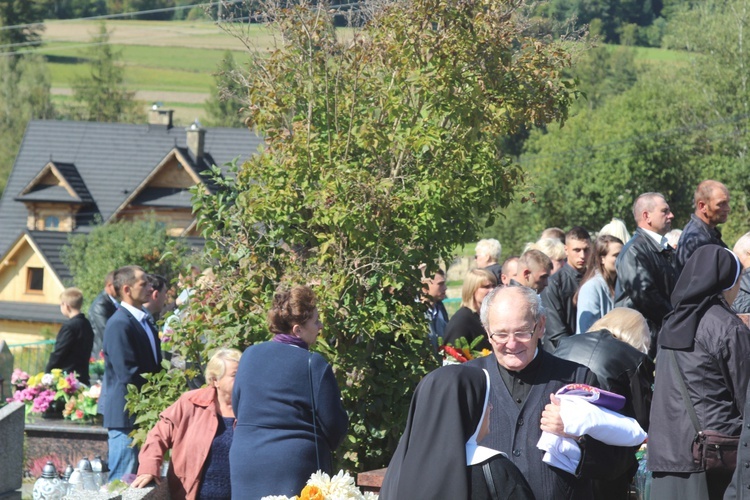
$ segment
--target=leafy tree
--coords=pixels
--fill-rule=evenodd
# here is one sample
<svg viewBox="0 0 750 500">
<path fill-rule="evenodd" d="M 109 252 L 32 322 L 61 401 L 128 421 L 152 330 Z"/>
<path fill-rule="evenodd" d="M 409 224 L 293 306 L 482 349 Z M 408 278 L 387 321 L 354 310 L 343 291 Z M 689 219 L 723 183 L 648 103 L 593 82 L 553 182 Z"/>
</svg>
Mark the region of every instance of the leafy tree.
<svg viewBox="0 0 750 500">
<path fill-rule="evenodd" d="M 120 52 L 115 51 L 109 43 L 109 34 L 104 23 L 102 23 L 98 34 L 94 35 L 91 41 L 93 45 L 84 53 L 89 61 L 89 71 L 88 75 L 76 78 L 73 83 L 73 100 L 76 104 L 72 111 L 74 118 L 88 121 L 109 122 L 138 122 L 141 118 L 137 111 L 133 93 L 124 89 L 124 69 L 119 63 Z"/>
<path fill-rule="evenodd" d="M 602 36 L 606 43 L 644 42 L 637 37 L 638 28 L 651 26 L 654 21 L 660 16 L 662 8 L 662 0 L 553 0 L 536 4 L 534 10 L 535 14 L 555 21 L 561 24 L 558 30 L 564 30 L 569 28 L 568 22 L 573 21 L 575 28 L 587 25 L 596 25 L 596 34 Z"/>
<path fill-rule="evenodd" d="M 42 0 L 0 0 L 0 52 L 12 52 L 27 47 L 23 45 L 32 42 L 37 42 L 41 40 L 41 33 L 44 28 L 42 23 L 43 15 Z"/>
<path fill-rule="evenodd" d="M 104 277 L 111 271 L 126 265 L 139 265 L 147 272 L 160 274 L 170 279 L 176 276 L 179 270 L 180 259 L 186 252 L 185 246 L 167 235 L 163 225 L 151 218 L 134 222 L 115 222 L 96 226 L 91 232 L 71 234 L 67 244 L 62 250 L 62 259 L 73 275 L 73 284 L 82 290 L 86 303 L 85 308 L 102 289 Z"/>
<path fill-rule="evenodd" d="M 666 196 L 676 217 L 675 226 L 679 227 L 687 222 L 691 209 L 692 193 L 703 171 L 702 159 L 709 151 L 714 131 L 706 127 L 707 105 L 694 93 L 694 83 L 688 75 L 670 71 L 656 70 L 642 75 L 636 84 L 621 95 L 613 97 L 595 110 L 584 109 L 561 127 L 551 127 L 546 131 L 535 130 L 526 144 L 527 150 L 519 161 L 528 174 L 527 196 L 531 203 L 513 205 L 507 212 L 508 220 L 494 227 L 504 243 L 521 246 L 525 242 L 535 240 L 542 229 L 551 226 L 567 227 L 581 225 L 595 232 L 613 217 L 621 218 L 632 228 L 634 223 L 630 208 L 638 194 L 649 191 L 660 191 Z"/>
<path fill-rule="evenodd" d="M 669 21 L 664 38 L 665 46 L 690 52 L 695 55 L 688 69 L 694 82 L 693 88 L 698 100 L 706 103 L 707 109 L 703 115 L 706 126 L 711 132 L 711 141 L 706 143 L 705 153 L 699 158 L 701 165 L 701 178 L 714 178 L 728 184 L 732 197 L 732 214 L 723 229 L 725 241 L 732 242 L 745 232 L 750 224 L 750 201 L 747 195 L 750 190 L 750 181 L 747 176 L 750 133 L 747 122 L 750 115 L 750 51 L 747 46 L 745 35 L 750 28 L 750 6 L 743 0 L 709 0 L 704 2 L 690 2 L 687 7 L 676 10 Z"/>
<path fill-rule="evenodd" d="M 175 6 L 175 0 L 123 0 L 123 12 L 135 12 L 146 11 L 170 8 Z M 173 11 L 165 11 L 163 12 L 155 12 L 148 14 L 142 14 L 138 16 L 139 19 L 148 20 L 168 20 L 173 18 Z"/>
<path fill-rule="evenodd" d="M 215 84 L 210 88 L 210 99 L 206 101 L 205 108 L 208 115 L 207 125 L 214 127 L 239 127 L 244 125 L 240 115 L 240 111 L 242 107 L 243 92 L 244 88 L 239 80 L 240 76 L 231 51 L 226 51 L 223 56 L 214 75 Z"/>
<path fill-rule="evenodd" d="M 29 119 L 43 119 L 54 118 L 55 112 L 50 96 L 50 76 L 42 57 L 25 55 L 17 58 L 0 58 L 0 135 L 3 139 L 0 143 L 0 193 L 3 191 L 14 162 Z"/>
<path fill-rule="evenodd" d="M 315 286 L 326 331 L 316 346 L 333 365 L 351 421 L 350 434 L 338 462 L 359 469 L 385 465 L 402 430 L 412 390 L 426 371 L 436 367 L 426 339 L 427 328 L 423 306 L 414 300 L 420 287 L 419 263 L 450 259 L 453 248 L 475 240 L 481 227 L 477 216 L 486 216 L 510 202 L 523 173 L 498 146 L 498 138 L 513 134 L 524 125 L 564 121 L 572 93 L 561 72 L 570 61 L 564 45 L 528 37 L 514 2 L 417 0 L 390 3 L 375 11 L 362 30 L 343 40 L 338 39 L 332 12 L 325 6 L 299 5 L 271 13 L 281 44 L 269 53 L 255 54 L 248 75 L 248 122 L 265 136 L 265 149 L 239 168 L 232 180 L 216 179 L 223 189 L 215 196 L 199 195 L 194 206 L 215 263 L 216 282 L 194 306 L 193 320 L 177 333 L 178 347 L 185 358 L 200 360 L 207 349 L 226 344 L 240 347 L 270 338 L 264 319 L 274 292 L 279 284 L 309 283 Z M 128 396 L 142 426 L 147 427 L 156 404 L 133 392 Z M 156 386 L 171 375 L 166 372 L 150 380 Z"/>
<path fill-rule="evenodd" d="M 70 19 L 102 15 L 107 13 L 105 0 L 45 0 L 44 18 Z"/>
<path fill-rule="evenodd" d="M 634 52 L 631 48 L 623 47 L 602 45 L 586 51 L 576 62 L 569 72 L 578 82 L 578 89 L 586 98 L 576 102 L 591 109 L 599 107 L 609 98 L 621 94 L 632 86 L 636 82 L 638 73 L 634 63 Z"/>
</svg>

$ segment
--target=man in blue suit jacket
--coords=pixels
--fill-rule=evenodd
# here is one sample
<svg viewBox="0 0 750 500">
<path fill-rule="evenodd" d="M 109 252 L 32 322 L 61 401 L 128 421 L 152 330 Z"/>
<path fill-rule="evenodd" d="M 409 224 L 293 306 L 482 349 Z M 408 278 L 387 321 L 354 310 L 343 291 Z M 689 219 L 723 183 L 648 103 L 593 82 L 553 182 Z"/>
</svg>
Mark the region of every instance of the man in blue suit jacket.
<svg viewBox="0 0 750 500">
<path fill-rule="evenodd" d="M 137 266 L 127 266 L 116 270 L 114 277 L 114 287 L 121 301 L 120 306 L 113 316 L 107 322 L 104 334 L 103 349 L 105 361 L 105 371 L 101 397 L 99 403 L 99 412 L 103 414 L 103 424 L 108 430 L 110 480 L 119 479 L 125 474 L 136 473 L 138 449 L 129 447 L 132 440 L 127 436 L 133 429 L 134 417 L 125 410 L 125 399 L 128 384 L 133 384 L 139 388 L 146 382 L 142 374 L 156 372 L 160 369 L 161 357 L 160 342 L 157 333 L 149 325 L 143 306 L 149 299 L 152 288 L 143 269 Z"/>
</svg>

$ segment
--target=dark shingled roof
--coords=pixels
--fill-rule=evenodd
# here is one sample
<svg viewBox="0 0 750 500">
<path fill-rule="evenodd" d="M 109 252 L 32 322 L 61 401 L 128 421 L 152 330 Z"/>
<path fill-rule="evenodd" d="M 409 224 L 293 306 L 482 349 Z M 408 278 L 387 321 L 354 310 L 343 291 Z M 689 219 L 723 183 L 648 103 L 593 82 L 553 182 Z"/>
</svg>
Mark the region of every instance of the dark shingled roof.
<svg viewBox="0 0 750 500">
<path fill-rule="evenodd" d="M 63 282 L 64 286 L 69 286 L 72 281 L 72 275 L 67 267 L 63 262 L 61 256 L 61 249 L 67 243 L 69 233 L 65 232 L 51 231 L 27 231 L 27 233 L 42 254 L 43 258 L 48 262 L 58 276 Z"/>
<path fill-rule="evenodd" d="M 15 200 L 24 201 L 47 201 L 88 204 L 94 201 L 74 165 L 67 163 L 61 163 L 49 162 L 56 167 L 62 177 L 70 186 L 76 194 L 76 196 L 71 196 L 67 189 L 62 186 L 38 184 L 34 186 L 25 194 L 20 194 Z M 24 192 L 28 187 L 28 184 L 23 188 Z M 47 164 L 43 169 L 47 170 Z"/>
<path fill-rule="evenodd" d="M 169 208 L 189 208 L 193 205 L 191 203 L 192 195 L 188 189 L 170 188 L 158 188 L 146 187 L 137 195 L 131 204 L 136 205 Z"/>
<path fill-rule="evenodd" d="M 38 304 L 22 302 L 18 302 L 0 301 L 0 319 L 20 321 L 35 321 L 49 323 L 63 323 L 66 319 L 62 314 L 60 310 L 60 306 L 56 304 Z"/>
<path fill-rule="evenodd" d="M 75 165 L 70 163 L 63 163 L 53 162 L 54 164 L 71 187 L 76 193 L 82 203 L 92 203 L 93 199 L 78 171 Z"/>
<path fill-rule="evenodd" d="M 87 190 L 93 202 L 78 215 L 76 232 L 89 232 L 96 213 L 100 213 L 103 220 L 107 221 L 116 209 L 163 159 L 175 146 L 189 158 L 198 173 L 207 168 L 208 162 L 222 166 L 237 157 L 242 162 L 257 152 L 262 140 L 246 129 L 218 128 L 206 128 L 204 148 L 205 156 L 198 161 L 186 148 L 186 133 L 183 127 L 87 122 L 33 120 L 29 124 L 0 203 L 0 254 L 5 254 L 10 244 L 26 229 L 27 209 L 23 202 L 15 199 L 48 162 L 53 161 L 56 166 L 69 165 L 77 171 L 80 181 L 74 188 L 81 196 L 80 186 Z M 47 189 L 33 192 L 35 201 L 52 200 L 46 197 L 38 198 Z M 63 175 L 73 185 L 70 168 Z M 49 191 L 50 196 L 56 193 Z"/>
</svg>

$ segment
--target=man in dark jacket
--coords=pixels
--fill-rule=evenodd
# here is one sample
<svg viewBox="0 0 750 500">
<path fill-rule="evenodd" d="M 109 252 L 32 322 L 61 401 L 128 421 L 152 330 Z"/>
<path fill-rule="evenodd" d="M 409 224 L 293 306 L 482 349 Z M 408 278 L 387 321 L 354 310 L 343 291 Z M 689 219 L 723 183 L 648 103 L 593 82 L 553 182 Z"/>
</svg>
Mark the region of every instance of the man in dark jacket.
<svg viewBox="0 0 750 500">
<path fill-rule="evenodd" d="M 77 288 L 67 288 L 61 295 L 60 299 L 61 303 L 60 308 L 62 313 L 67 319 L 60 328 L 56 338 L 54 350 L 46 366 L 45 371 L 47 373 L 56 368 L 68 373 L 76 372 L 78 380 L 84 384 L 89 385 L 89 356 L 94 337 L 91 325 L 84 315 L 80 311 L 83 300 L 83 293 Z"/>
<path fill-rule="evenodd" d="M 148 322 L 146 311 L 141 308 L 149 299 L 152 288 L 143 269 L 137 266 L 126 266 L 116 270 L 114 280 L 115 288 L 121 300 L 120 307 L 107 323 L 104 338 L 103 350 L 105 359 L 104 381 L 97 411 L 103 415 L 103 426 L 108 429 L 108 459 L 110 470 L 109 480 L 121 479 L 124 474 L 136 473 L 138 449 L 130 446 L 133 440 L 128 435 L 133 429 L 135 417 L 125 410 L 125 399 L 130 384 L 140 388 L 145 382 L 144 374 L 160 371 L 161 355 L 160 341 L 157 333 Z"/>
<path fill-rule="evenodd" d="M 574 438 L 582 453 L 576 472 L 571 474 L 543 462 L 544 452 L 536 447 L 543 431 L 562 436 L 564 427 L 558 405 L 550 402 L 550 395 L 569 383 L 582 383 L 597 385 L 596 377 L 585 366 L 564 360 L 538 348 L 539 342 L 544 334 L 546 319 L 536 291 L 523 286 L 495 288 L 485 299 L 481 312 L 482 323 L 488 333 L 493 354 L 468 362 L 487 370 L 491 381 L 490 403 L 494 409 L 490 414 L 490 433 L 482 442 L 483 446 L 504 452 L 520 470 L 529 483 L 536 498 L 548 500 L 570 499 L 585 500 L 593 498 L 591 479 L 613 480 L 626 472 L 635 460 L 633 449 L 607 445 L 586 435 Z"/>
<path fill-rule="evenodd" d="M 653 357 L 657 345 L 656 336 L 666 315 L 672 310 L 670 298 L 677 276 L 673 263 L 672 251 L 667 242 L 665 235 L 671 228 L 671 222 L 674 216 L 662 194 L 653 192 L 642 194 L 636 199 L 633 209 L 635 221 L 638 227 L 633 237 L 626 243 L 616 261 L 617 279 L 615 291 L 615 307 L 627 307 L 637 310 L 647 319 L 652 334 L 651 349 L 650 353 Z"/>
<path fill-rule="evenodd" d="M 575 225 L 565 236 L 565 247 L 567 258 L 567 262 L 560 270 L 549 278 L 548 285 L 541 294 L 542 303 L 547 310 L 547 328 L 544 346 L 548 351 L 553 352 L 561 339 L 576 333 L 576 309 L 573 303 L 573 298 L 579 286 L 584 273 L 591 249 L 591 241 L 589 233 L 583 228 Z"/>
<path fill-rule="evenodd" d="M 691 215 L 691 219 L 684 228 L 679 240 L 676 253 L 676 268 L 679 274 L 687 261 L 696 249 L 703 245 L 714 244 L 725 248 L 728 246 L 722 241 L 720 232 L 716 225 L 726 222 L 730 210 L 730 197 L 729 192 L 725 185 L 719 182 L 707 179 L 699 184 L 694 194 L 694 211 Z"/>
<path fill-rule="evenodd" d="M 88 316 L 94 332 L 94 341 L 91 352 L 91 357 L 97 360 L 102 349 L 103 340 L 103 336 L 107 321 L 115 312 L 119 304 L 116 298 L 116 294 L 113 283 L 114 271 L 108 273 L 105 279 L 104 290 L 98 294 L 90 306 L 88 312 Z"/>
</svg>

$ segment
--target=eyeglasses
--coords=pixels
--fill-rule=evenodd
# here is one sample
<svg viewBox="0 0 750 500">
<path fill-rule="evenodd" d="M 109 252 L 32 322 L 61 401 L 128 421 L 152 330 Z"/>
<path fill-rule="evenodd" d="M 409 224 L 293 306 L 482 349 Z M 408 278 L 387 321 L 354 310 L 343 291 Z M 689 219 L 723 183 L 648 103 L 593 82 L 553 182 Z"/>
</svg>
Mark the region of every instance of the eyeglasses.
<svg viewBox="0 0 750 500">
<path fill-rule="evenodd" d="M 536 321 L 530 331 L 523 331 L 511 333 L 502 332 L 494 333 L 490 334 L 490 338 L 495 340 L 497 343 L 504 344 L 509 341 L 511 336 L 518 342 L 525 342 L 529 341 L 533 336 L 537 325 Z"/>
</svg>

